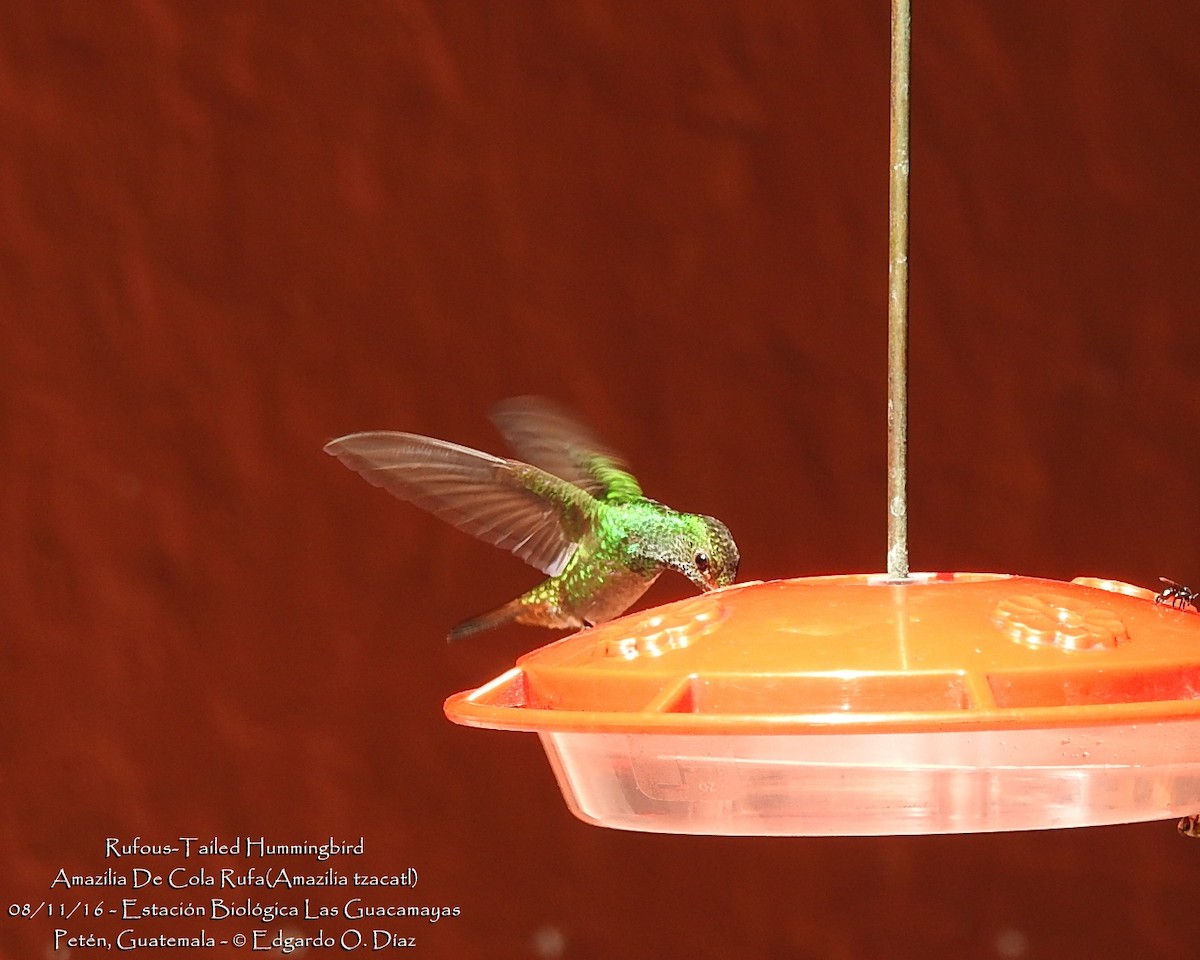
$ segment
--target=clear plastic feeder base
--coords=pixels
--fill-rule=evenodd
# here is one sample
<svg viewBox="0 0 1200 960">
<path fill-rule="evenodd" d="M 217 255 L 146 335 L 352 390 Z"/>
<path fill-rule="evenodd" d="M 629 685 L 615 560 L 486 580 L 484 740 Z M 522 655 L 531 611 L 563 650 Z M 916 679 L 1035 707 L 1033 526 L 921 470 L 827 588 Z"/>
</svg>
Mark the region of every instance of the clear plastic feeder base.
<svg viewBox="0 0 1200 960">
<path fill-rule="evenodd" d="M 1091 727 L 1038 731 L 741 736 L 637 735 L 593 733 L 541 733 L 541 739 L 568 805 L 578 818 L 605 827 L 665 833 L 774 836 L 893 835 L 1051 829 L 1172 818 L 1200 811 L 1200 762 L 1179 762 L 1180 756 L 1200 757 L 1200 724 L 1182 722 L 1106 729 L 1101 735 Z"/>
</svg>

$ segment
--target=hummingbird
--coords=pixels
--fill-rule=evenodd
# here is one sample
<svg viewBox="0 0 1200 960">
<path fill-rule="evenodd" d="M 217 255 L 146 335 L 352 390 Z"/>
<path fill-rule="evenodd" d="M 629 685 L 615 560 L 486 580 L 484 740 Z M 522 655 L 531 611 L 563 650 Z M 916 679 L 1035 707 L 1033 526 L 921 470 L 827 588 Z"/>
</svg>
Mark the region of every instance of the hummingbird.
<svg viewBox="0 0 1200 960">
<path fill-rule="evenodd" d="M 487 542 L 506 549 L 546 574 L 549 578 L 501 607 L 456 625 L 447 636 L 451 642 L 510 622 L 553 628 L 579 628 L 605 622 L 625 612 L 667 570 L 679 571 L 704 592 L 733 583 L 740 555 L 727 526 L 711 516 L 678 512 L 646 496 L 620 457 L 604 445 L 567 410 L 542 398 L 522 397 L 500 402 L 490 416 L 520 459 L 506 459 L 446 441 L 409 433 L 379 431 L 356 433 L 330 441 L 323 449 L 373 484 Z"/>
</svg>

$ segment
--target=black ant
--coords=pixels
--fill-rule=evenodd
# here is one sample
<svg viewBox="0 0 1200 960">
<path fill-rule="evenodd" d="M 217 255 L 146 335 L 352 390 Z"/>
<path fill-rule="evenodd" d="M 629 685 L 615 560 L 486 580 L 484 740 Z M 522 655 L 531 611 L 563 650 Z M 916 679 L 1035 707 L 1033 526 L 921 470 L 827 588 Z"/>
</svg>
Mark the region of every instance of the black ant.
<svg viewBox="0 0 1200 960">
<path fill-rule="evenodd" d="M 1155 597 L 1155 603 L 1165 603 L 1176 609 L 1182 609 L 1189 606 L 1200 611 L 1200 592 L 1192 588 L 1161 576 L 1158 580 L 1167 585 Z"/>
</svg>

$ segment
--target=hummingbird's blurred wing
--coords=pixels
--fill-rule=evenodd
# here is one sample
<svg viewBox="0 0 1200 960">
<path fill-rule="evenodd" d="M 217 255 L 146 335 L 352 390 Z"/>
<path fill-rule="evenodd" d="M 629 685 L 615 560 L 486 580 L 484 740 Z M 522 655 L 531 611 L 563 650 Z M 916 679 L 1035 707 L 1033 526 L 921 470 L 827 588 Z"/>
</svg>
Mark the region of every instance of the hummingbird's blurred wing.
<svg viewBox="0 0 1200 960">
<path fill-rule="evenodd" d="M 503 401 L 493 407 L 490 416 L 519 458 L 581 488 L 596 498 L 621 501 L 641 498 L 643 494 L 637 481 L 628 471 L 621 457 L 604 444 L 566 409 L 545 399 L 536 397 L 519 397 Z"/>
<path fill-rule="evenodd" d="M 468 533 L 511 552 L 552 577 L 562 572 L 588 526 L 588 515 L 594 502 L 586 492 L 533 466 L 428 437 L 396 432 L 368 432 L 349 435 L 330 442 L 323 448 L 374 485 L 424 509 Z"/>
</svg>

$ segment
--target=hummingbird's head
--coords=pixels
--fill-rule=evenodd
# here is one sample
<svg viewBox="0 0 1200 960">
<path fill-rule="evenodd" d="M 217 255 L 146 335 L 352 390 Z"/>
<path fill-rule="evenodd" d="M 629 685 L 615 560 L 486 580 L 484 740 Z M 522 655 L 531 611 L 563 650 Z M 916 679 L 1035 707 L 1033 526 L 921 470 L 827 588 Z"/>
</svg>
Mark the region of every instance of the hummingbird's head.
<svg viewBox="0 0 1200 960">
<path fill-rule="evenodd" d="M 720 521 L 712 517 L 701 515 L 687 516 L 686 533 L 676 539 L 667 564 L 686 576 L 701 589 L 705 591 L 728 585 L 735 580 L 740 558 L 738 549 L 727 527 Z"/>
</svg>

